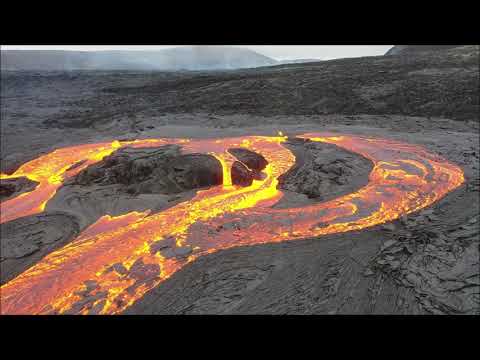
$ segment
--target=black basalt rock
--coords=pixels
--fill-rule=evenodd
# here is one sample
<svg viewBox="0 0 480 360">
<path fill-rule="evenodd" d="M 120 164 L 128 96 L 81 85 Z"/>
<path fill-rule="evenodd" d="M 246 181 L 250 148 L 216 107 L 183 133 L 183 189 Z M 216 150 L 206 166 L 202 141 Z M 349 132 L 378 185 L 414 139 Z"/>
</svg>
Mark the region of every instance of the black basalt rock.
<svg viewBox="0 0 480 360">
<path fill-rule="evenodd" d="M 258 171 L 262 171 L 267 166 L 268 162 L 262 155 L 244 148 L 232 148 L 227 151 L 234 156 L 238 160 L 251 170 Z"/>
<path fill-rule="evenodd" d="M 254 173 L 249 170 L 245 165 L 238 161 L 237 161 L 232 164 L 231 172 L 232 184 L 235 185 L 243 186 L 244 187 L 249 186 L 252 184 L 254 177 Z"/>
</svg>

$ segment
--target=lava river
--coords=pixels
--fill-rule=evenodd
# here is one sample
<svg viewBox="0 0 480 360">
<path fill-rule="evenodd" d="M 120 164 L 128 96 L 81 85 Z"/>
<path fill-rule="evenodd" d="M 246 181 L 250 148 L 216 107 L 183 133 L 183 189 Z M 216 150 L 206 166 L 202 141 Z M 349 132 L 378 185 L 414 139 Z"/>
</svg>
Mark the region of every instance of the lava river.
<svg viewBox="0 0 480 360">
<path fill-rule="evenodd" d="M 464 180 L 463 172 L 459 167 L 417 145 L 359 136 L 322 133 L 309 133 L 298 137 L 333 144 L 368 158 L 374 165 L 367 185 L 350 194 L 328 201 L 298 208 L 271 208 L 284 195 L 277 188 L 279 176 L 295 165 L 295 156 L 282 144 L 288 139 L 282 136 L 274 137 L 254 136 L 234 138 L 193 140 L 183 139 L 152 139 L 81 145 L 59 149 L 26 163 L 11 175 L 2 174 L 1 178 L 26 177 L 39 183 L 35 189 L 0 204 L 2 223 L 44 211 L 45 206 L 65 180 L 122 147 L 156 147 L 168 144 L 180 144 L 184 153 L 209 153 L 221 161 L 223 168 L 223 185 L 199 191 L 195 197 L 159 213 L 133 212 L 116 217 L 105 215 L 85 230 L 69 244 L 49 254 L 36 264 L 1 287 L 1 314 L 111 314 L 120 313 L 151 289 L 190 262 L 203 255 L 236 246 L 291 240 L 362 229 L 396 219 L 403 215 L 425 208 L 462 184 Z M 262 180 L 255 180 L 251 186 L 242 188 L 231 185 L 229 169 L 235 159 L 226 151 L 233 147 L 243 147 L 262 154 L 268 161 Z"/>
</svg>

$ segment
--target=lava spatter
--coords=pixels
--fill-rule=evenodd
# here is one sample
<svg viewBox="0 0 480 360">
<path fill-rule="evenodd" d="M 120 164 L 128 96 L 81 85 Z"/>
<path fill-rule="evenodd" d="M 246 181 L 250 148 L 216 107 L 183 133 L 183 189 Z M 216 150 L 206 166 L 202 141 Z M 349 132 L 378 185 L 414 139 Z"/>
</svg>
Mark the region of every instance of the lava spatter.
<svg viewBox="0 0 480 360">
<path fill-rule="evenodd" d="M 277 188 L 279 177 L 294 165 L 295 159 L 292 153 L 282 145 L 286 137 L 266 137 L 256 136 L 210 140 L 166 139 L 152 139 L 84 145 L 57 150 L 28 163 L 11 175 L 1 175 L 10 178 L 25 176 L 40 183 L 34 191 L 2 203 L 2 222 L 40 212 L 64 180 L 122 147 L 154 147 L 173 143 L 182 145 L 183 151 L 189 153 L 209 153 L 218 158 L 223 167 L 224 185 L 198 191 L 195 198 L 156 214 L 134 212 L 117 217 L 104 216 L 67 245 L 53 252 L 29 269 L 1 287 L 2 314 L 43 314 L 47 313 L 112 314 L 121 312 L 138 299 L 146 292 L 198 257 L 218 250 L 236 246 L 283 241 L 361 229 L 383 223 L 428 206 L 463 183 L 463 173 L 460 168 L 418 146 L 394 141 L 355 136 L 321 133 L 312 133 L 299 136 L 306 139 L 333 144 L 368 158 L 374 165 L 367 185 L 355 192 L 330 201 L 298 208 L 276 209 L 271 208 L 283 195 Z M 227 150 L 234 147 L 243 147 L 263 155 L 268 162 L 262 180 L 254 180 L 251 186 L 243 188 L 232 185 L 229 170 L 234 159 Z M 81 161 L 85 161 L 74 169 L 70 167 Z"/>
</svg>

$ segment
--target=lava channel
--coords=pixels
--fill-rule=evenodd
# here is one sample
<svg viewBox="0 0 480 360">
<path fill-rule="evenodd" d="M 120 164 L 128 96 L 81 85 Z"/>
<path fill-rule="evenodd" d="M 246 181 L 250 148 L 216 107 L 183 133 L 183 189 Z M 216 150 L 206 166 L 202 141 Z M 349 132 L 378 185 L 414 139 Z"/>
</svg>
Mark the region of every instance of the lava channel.
<svg viewBox="0 0 480 360">
<path fill-rule="evenodd" d="M 180 144 L 184 153 L 209 153 L 216 157 L 223 166 L 223 185 L 198 191 L 195 197 L 159 213 L 133 212 L 115 217 L 106 214 L 66 246 L 49 254 L 33 266 L 0 288 L 1 314 L 119 314 L 150 290 L 187 264 L 199 257 L 219 250 L 238 246 L 291 240 L 362 229 L 390 221 L 430 205 L 464 183 L 464 171 L 439 156 L 430 153 L 420 146 L 395 141 L 358 136 L 323 133 L 309 133 L 298 137 L 335 145 L 366 157 L 374 166 L 367 185 L 352 193 L 329 201 L 299 208 L 273 209 L 272 206 L 284 195 L 277 188 L 279 177 L 294 165 L 295 157 L 283 144 L 288 138 L 281 136 L 276 137 L 254 136 L 233 138 L 192 140 L 186 139 L 152 139 L 81 145 L 59 149 L 26 163 L 11 175 L 1 174 L 0 178 L 15 178 L 24 176 L 39 183 L 35 189 L 0 204 L 0 222 L 7 222 L 20 217 L 41 213 L 64 181 L 122 147 L 156 147 L 168 144 Z M 250 187 L 232 186 L 229 169 L 235 159 L 226 151 L 233 147 L 243 147 L 262 154 L 268 162 L 262 180 L 254 180 Z"/>
</svg>

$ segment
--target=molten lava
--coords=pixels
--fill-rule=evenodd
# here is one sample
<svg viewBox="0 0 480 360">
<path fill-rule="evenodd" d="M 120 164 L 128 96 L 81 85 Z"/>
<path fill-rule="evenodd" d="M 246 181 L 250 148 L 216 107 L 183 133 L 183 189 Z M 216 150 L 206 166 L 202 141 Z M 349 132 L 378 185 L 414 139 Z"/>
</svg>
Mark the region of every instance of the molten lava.
<svg viewBox="0 0 480 360">
<path fill-rule="evenodd" d="M 278 178 L 296 163 L 293 154 L 282 145 L 286 137 L 268 137 L 254 136 L 216 140 L 152 139 L 74 146 L 57 150 L 27 163 L 10 176 L 2 174 L 1 178 L 26 177 L 39 183 L 36 189 L 0 204 L 1 210 L 0 222 L 10 221 L 17 218 L 42 212 L 45 206 L 65 180 L 122 147 L 156 147 L 167 144 L 180 144 L 186 153 L 209 153 L 216 157 L 223 165 L 223 185 L 200 191 L 194 198 L 156 214 L 134 212 L 116 217 L 105 215 L 66 246 L 49 254 L 35 265 L 0 288 L 1 314 L 98 314 L 113 314 L 121 312 L 151 289 L 200 256 L 230 247 L 296 239 L 361 229 L 386 222 L 428 206 L 462 184 L 465 178 L 461 169 L 419 146 L 388 140 L 322 133 L 310 133 L 299 137 L 332 144 L 368 158 L 374 165 L 367 185 L 355 192 L 330 201 L 298 208 L 276 209 L 271 208 L 283 195 L 277 188 Z M 268 162 L 263 180 L 255 180 L 251 186 L 243 188 L 232 185 L 229 170 L 235 158 L 226 151 L 235 147 L 243 147 L 262 154 Z M 167 256 L 163 249 L 174 251 L 174 256 Z"/>
</svg>

